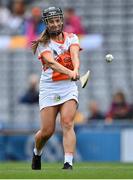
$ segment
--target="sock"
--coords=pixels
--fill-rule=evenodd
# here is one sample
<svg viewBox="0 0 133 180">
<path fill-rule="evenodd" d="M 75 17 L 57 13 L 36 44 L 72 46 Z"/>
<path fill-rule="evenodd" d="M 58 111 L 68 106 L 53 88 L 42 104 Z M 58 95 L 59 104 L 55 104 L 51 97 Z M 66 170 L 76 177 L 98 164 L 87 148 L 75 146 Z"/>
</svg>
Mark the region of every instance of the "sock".
<svg viewBox="0 0 133 180">
<path fill-rule="evenodd" d="M 72 153 L 65 153 L 64 162 L 64 163 L 68 162 L 72 167 L 73 155 Z"/>
<path fill-rule="evenodd" d="M 35 146 L 34 150 L 33 150 L 35 155 L 41 156 L 42 154 L 42 150 L 38 151 Z"/>
</svg>

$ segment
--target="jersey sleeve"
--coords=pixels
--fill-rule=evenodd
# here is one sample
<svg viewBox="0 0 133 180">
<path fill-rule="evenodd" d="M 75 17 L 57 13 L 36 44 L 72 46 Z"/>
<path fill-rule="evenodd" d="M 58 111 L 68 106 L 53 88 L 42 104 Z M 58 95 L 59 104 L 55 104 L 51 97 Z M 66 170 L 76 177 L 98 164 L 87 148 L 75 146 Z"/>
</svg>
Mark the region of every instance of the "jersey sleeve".
<svg viewBox="0 0 133 180">
<path fill-rule="evenodd" d="M 38 59 L 41 59 L 42 55 L 44 55 L 46 53 L 52 53 L 52 49 L 47 45 L 44 45 L 40 43 L 39 44 L 37 48 L 38 55 Z"/>
<path fill-rule="evenodd" d="M 71 38 L 71 42 L 70 46 L 77 46 L 81 49 L 79 50 L 82 50 L 80 47 L 79 39 L 77 35 L 76 34 L 72 34 Z"/>
</svg>

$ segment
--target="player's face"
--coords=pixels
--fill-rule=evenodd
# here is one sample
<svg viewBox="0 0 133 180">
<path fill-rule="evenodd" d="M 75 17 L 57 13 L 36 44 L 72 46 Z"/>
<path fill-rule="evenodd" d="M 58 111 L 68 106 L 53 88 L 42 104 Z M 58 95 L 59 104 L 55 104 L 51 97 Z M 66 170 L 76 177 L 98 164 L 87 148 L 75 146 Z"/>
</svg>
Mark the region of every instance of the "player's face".
<svg viewBox="0 0 133 180">
<path fill-rule="evenodd" d="M 52 31 L 57 32 L 62 30 L 63 22 L 62 18 L 59 16 L 55 16 L 57 17 L 53 17 L 49 19 L 48 18 L 47 25 L 49 30 Z"/>
</svg>

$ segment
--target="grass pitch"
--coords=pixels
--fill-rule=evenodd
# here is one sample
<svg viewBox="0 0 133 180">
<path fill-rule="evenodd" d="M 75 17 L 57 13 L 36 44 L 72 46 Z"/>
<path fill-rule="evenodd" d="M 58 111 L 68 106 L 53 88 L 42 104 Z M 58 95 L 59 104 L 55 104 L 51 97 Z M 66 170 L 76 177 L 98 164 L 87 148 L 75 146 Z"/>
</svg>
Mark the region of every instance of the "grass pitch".
<svg viewBox="0 0 133 180">
<path fill-rule="evenodd" d="M 30 166 L 31 166 L 29 162 L 0 162 L 0 179 L 133 179 L 133 164 L 129 163 L 75 163 L 74 165 L 74 169 L 71 171 L 62 170 L 62 164 L 60 163 L 43 163 L 42 166 L 42 170 L 33 171 Z"/>
</svg>

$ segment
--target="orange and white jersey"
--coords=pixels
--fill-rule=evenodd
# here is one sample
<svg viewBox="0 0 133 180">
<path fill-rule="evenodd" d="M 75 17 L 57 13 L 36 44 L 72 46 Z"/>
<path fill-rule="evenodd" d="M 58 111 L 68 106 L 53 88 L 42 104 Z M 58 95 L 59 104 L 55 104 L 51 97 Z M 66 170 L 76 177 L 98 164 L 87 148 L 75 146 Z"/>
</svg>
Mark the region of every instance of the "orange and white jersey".
<svg viewBox="0 0 133 180">
<path fill-rule="evenodd" d="M 68 75 L 63 74 L 53 70 L 50 68 L 46 66 L 45 61 L 42 57 L 42 53 L 43 55 L 46 53 L 52 53 L 53 56 L 55 60 L 56 61 L 67 68 L 73 70 L 73 66 L 70 54 L 70 47 L 73 46 L 79 46 L 79 41 L 78 37 L 74 34 L 73 33 L 69 33 L 63 32 L 64 36 L 64 42 L 59 42 L 52 40 L 46 45 L 42 44 L 44 43 L 39 43 L 37 50 L 38 50 L 38 56 L 39 60 L 41 60 L 43 67 L 41 79 L 42 80 L 46 82 L 54 82 L 58 81 L 67 80 L 69 79 Z"/>
<path fill-rule="evenodd" d="M 66 67 L 72 70 L 73 66 L 70 54 L 70 47 L 73 46 L 79 46 L 79 42 L 78 37 L 74 34 L 69 34 L 64 32 L 64 42 L 58 42 L 51 40 L 50 41 L 47 45 L 42 44 L 44 43 L 39 43 L 37 50 L 38 50 L 38 56 L 39 60 L 41 60 L 43 66 L 42 73 L 40 80 L 39 93 L 39 102 L 40 110 L 46 107 L 57 105 L 61 104 L 71 99 L 74 99 L 78 104 L 78 89 L 76 84 L 75 81 L 71 81 L 67 75 L 58 72 L 53 70 L 49 67 L 47 67 L 45 62 L 42 57 L 42 54 L 48 53 L 47 55 L 51 53 L 52 53 L 55 60 L 56 61 Z"/>
</svg>

